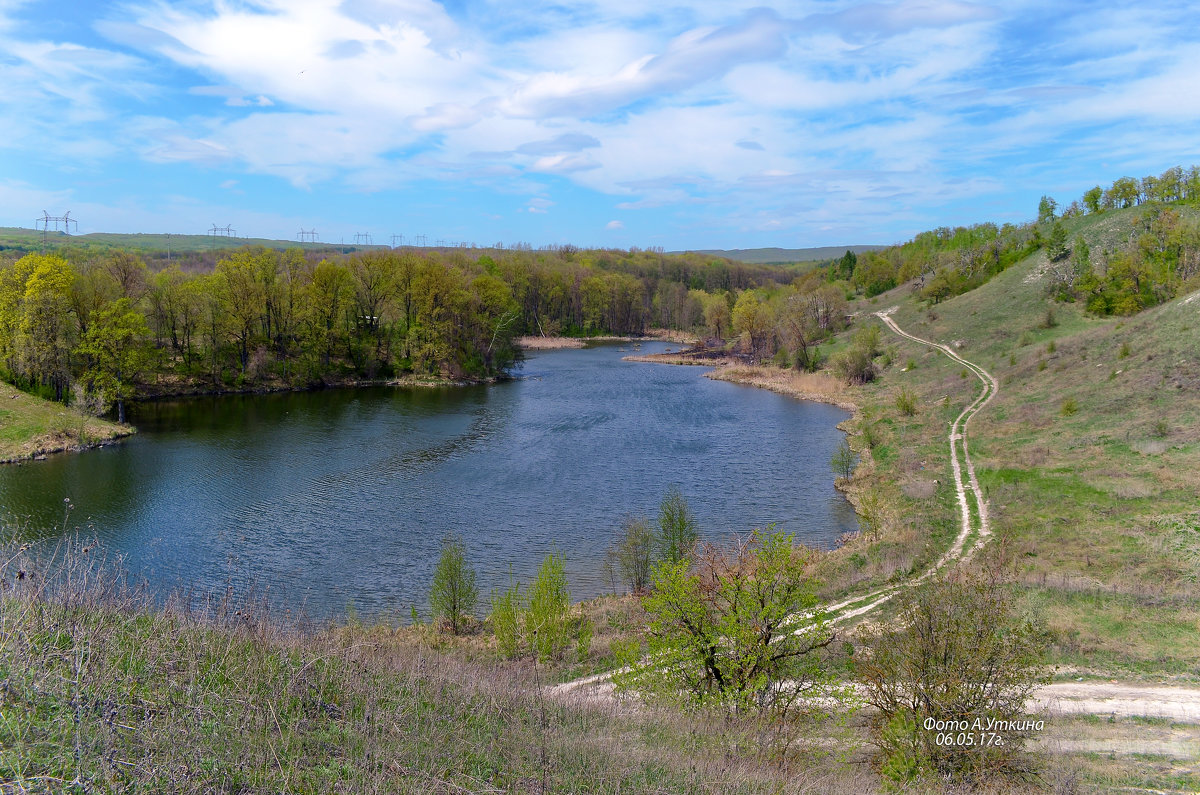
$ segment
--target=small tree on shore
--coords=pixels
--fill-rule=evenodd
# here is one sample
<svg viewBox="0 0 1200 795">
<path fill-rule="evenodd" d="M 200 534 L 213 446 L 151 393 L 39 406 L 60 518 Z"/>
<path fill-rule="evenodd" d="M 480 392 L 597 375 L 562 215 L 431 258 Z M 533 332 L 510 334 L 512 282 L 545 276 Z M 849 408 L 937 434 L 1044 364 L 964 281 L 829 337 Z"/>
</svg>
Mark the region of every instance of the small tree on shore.
<svg viewBox="0 0 1200 795">
<path fill-rule="evenodd" d="M 609 548 L 609 559 L 612 566 L 632 592 L 636 594 L 643 592 L 649 584 L 656 542 L 655 536 L 647 520 L 641 517 L 628 516 L 623 519 L 616 538 Z"/>
<path fill-rule="evenodd" d="M 447 534 L 442 541 L 442 552 L 434 572 L 430 594 L 430 604 L 434 618 L 442 618 L 448 621 L 453 634 L 457 635 L 463 629 L 466 620 L 478 603 L 478 591 L 476 585 L 476 573 L 466 560 L 465 546 L 459 537 Z"/>
<path fill-rule="evenodd" d="M 830 464 L 832 469 L 836 476 L 842 479 L 849 479 L 853 473 L 856 462 L 856 456 L 846 440 L 844 438 L 831 458 Z"/>
<path fill-rule="evenodd" d="M 679 487 L 672 484 L 661 503 L 658 522 L 659 530 L 659 559 L 673 563 L 692 559 L 699 537 L 696 522 Z"/>
</svg>

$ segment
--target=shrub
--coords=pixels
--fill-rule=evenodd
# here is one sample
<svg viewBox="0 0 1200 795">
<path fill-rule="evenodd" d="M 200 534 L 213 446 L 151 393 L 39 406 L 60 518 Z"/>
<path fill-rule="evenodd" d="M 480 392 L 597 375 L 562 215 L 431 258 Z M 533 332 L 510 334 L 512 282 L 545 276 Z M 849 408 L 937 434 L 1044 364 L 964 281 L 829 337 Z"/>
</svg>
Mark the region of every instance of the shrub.
<svg viewBox="0 0 1200 795">
<path fill-rule="evenodd" d="M 803 548 L 793 548 L 792 536 L 771 530 L 758 532 L 728 548 L 705 544 L 693 572 L 685 562 L 659 564 L 655 569 L 651 593 L 642 601 L 649 617 L 648 638 L 649 656 L 614 678 L 619 689 L 633 688 L 669 699 L 724 706 L 737 712 L 760 711 L 786 712 L 801 696 L 825 692 L 836 684 L 820 653 L 836 638 L 823 613 L 817 609 L 816 584 L 809 575 L 810 554 Z"/>
<path fill-rule="evenodd" d="M 656 540 L 647 520 L 642 517 L 627 516 L 623 519 L 617 537 L 609 548 L 609 558 L 627 586 L 634 593 L 641 593 L 649 585 L 651 568 L 653 563 Z"/>
<path fill-rule="evenodd" d="M 1118 358 L 1122 359 L 1127 357 L 1131 355 L 1131 350 L 1128 342 L 1123 342 L 1119 350 L 1118 354 Z"/>
<path fill-rule="evenodd" d="M 855 656 L 855 669 L 864 687 L 867 702 L 880 710 L 874 726 L 876 742 L 887 756 L 884 769 L 910 778 L 926 768 L 942 777 L 977 782 L 991 774 L 1024 774 L 1028 768 L 1022 756 L 1023 741 L 1033 733 L 1023 721 L 1027 698 L 1044 679 L 1040 672 L 1048 634 L 1016 611 L 1012 595 L 1003 582 L 989 574 L 957 570 L 904 593 L 899 619 L 877 629 L 867 638 L 868 652 Z M 938 741 L 937 721 L 965 721 L 972 727 L 977 719 L 986 727 L 989 721 L 1011 721 L 999 735 L 1003 745 Z M 977 739 L 982 735 L 977 728 L 971 734 Z"/>
<path fill-rule="evenodd" d="M 913 416 L 916 412 L 916 401 L 915 397 L 911 391 L 905 387 L 901 387 L 895 398 L 895 404 L 897 409 L 906 416 Z"/>
<path fill-rule="evenodd" d="M 514 659 L 521 655 L 521 617 L 523 613 L 523 603 L 520 583 L 510 580 L 510 586 L 506 590 L 493 592 L 491 601 L 492 609 L 490 619 L 500 652 L 505 658 Z"/>
<path fill-rule="evenodd" d="M 858 346 L 855 346 L 837 354 L 831 358 L 831 366 L 835 375 L 846 382 L 853 384 L 865 384 L 875 379 L 877 372 L 871 356 L 867 350 Z"/>
<path fill-rule="evenodd" d="M 875 423 L 866 417 L 863 417 L 859 424 L 859 432 L 862 439 L 867 448 L 873 450 L 879 443 L 879 435 Z"/>
<path fill-rule="evenodd" d="M 1065 417 L 1073 415 L 1077 413 L 1079 408 L 1077 402 L 1074 398 L 1069 397 L 1064 399 L 1061 405 L 1061 415 Z"/>
</svg>

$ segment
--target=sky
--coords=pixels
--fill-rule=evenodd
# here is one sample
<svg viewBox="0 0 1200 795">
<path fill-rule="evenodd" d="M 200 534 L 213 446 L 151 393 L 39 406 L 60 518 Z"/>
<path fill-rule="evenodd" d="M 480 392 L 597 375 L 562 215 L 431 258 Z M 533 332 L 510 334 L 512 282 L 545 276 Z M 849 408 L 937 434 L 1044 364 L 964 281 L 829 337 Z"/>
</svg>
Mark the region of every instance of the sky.
<svg viewBox="0 0 1200 795">
<path fill-rule="evenodd" d="M 1065 205 L 1094 185 L 1200 163 L 1200 4 L 1185 2 L 842 2 L 827 0 L 770 3 L 543 0 L 276 0 L 39 2 L 0 0 L 0 226 L 32 227 L 42 214 L 77 218 L 77 232 L 201 233 L 229 225 L 239 236 L 295 239 L 302 229 L 331 244 L 369 234 L 374 243 L 579 245 L 679 249 L 797 247 L 900 242 L 935 226 L 1030 220 L 1043 193 Z"/>
</svg>

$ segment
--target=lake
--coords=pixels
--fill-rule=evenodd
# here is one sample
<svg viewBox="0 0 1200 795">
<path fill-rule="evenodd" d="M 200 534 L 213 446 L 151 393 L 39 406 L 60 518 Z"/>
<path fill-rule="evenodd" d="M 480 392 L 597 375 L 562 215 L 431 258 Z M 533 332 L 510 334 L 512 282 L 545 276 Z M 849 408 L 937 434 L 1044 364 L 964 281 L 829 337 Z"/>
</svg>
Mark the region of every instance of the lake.
<svg viewBox="0 0 1200 795">
<path fill-rule="evenodd" d="M 564 552 L 572 599 L 587 598 L 612 590 L 603 572 L 604 553 L 624 515 L 654 516 L 669 485 L 679 485 L 707 539 L 721 539 L 773 523 L 810 545 L 832 546 L 840 535 L 858 528 L 852 507 L 834 488 L 829 459 L 843 436 L 834 426 L 849 415 L 839 408 L 704 378 L 702 368 L 625 362 L 616 345 L 529 354 L 515 380 L 487 386 L 431 388 L 386 387 L 192 398 L 139 404 L 129 410 L 139 434 L 123 444 L 0 469 L 0 498 L 7 524 L 22 537 L 52 543 L 63 533 L 65 497 L 73 506 L 64 524 L 101 540 L 159 593 L 181 586 L 200 592 L 268 585 L 275 605 L 303 609 L 316 618 L 343 617 L 352 609 L 361 617 L 406 616 L 414 603 L 425 614 L 428 589 L 442 536 L 450 531 L 463 537 L 483 595 L 515 578 L 527 584 L 548 551 Z M 664 344 L 647 342 L 641 352 L 659 352 Z"/>
</svg>

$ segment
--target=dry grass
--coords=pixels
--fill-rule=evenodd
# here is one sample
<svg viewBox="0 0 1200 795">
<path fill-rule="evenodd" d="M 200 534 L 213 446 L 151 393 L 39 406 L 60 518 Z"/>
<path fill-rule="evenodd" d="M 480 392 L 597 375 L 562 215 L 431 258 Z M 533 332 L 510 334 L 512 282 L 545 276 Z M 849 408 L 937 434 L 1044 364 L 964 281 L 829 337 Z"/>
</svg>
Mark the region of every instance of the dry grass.
<svg viewBox="0 0 1200 795">
<path fill-rule="evenodd" d="M 850 410 L 857 409 L 853 393 L 842 381 L 825 372 L 811 373 L 765 366 L 728 365 L 705 375 L 710 378 L 759 387 L 800 399 L 829 403 Z"/>
<path fill-rule="evenodd" d="M 545 336 L 523 336 L 516 339 L 515 343 L 519 348 L 527 350 L 547 350 L 585 348 L 585 341 L 579 338 L 572 338 L 557 336 L 543 337 Z"/>
<path fill-rule="evenodd" d="M 297 620 L 272 619 L 264 603 L 219 598 L 188 602 L 177 598 L 158 608 L 90 549 L 75 545 L 46 560 L 32 559 L 27 550 L 6 549 L 0 568 L 0 783 L 3 792 L 624 792 L 870 792 L 878 783 L 866 765 L 840 763 L 833 751 L 805 738 L 803 725 L 785 729 L 714 714 L 693 715 L 610 702 L 560 701 L 544 697 L 545 671 L 528 661 L 467 660 L 429 630 L 357 626 L 315 628 Z M 620 605 L 606 605 L 595 612 L 621 614 Z"/>
</svg>

